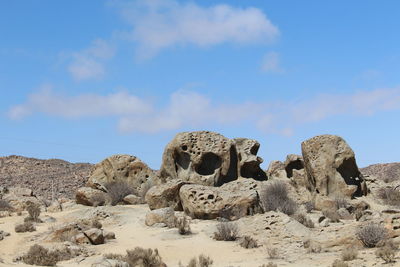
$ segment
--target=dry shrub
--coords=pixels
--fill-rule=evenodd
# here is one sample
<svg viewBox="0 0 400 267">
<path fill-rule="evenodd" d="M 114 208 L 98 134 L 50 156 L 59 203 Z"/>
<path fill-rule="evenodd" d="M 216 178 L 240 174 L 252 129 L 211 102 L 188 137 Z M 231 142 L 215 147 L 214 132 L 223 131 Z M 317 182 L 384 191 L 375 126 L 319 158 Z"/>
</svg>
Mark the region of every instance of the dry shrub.
<svg viewBox="0 0 400 267">
<path fill-rule="evenodd" d="M 311 213 L 311 211 L 315 209 L 315 203 L 312 201 L 308 201 L 304 203 L 303 204 L 304 208 L 305 207 L 307 213 Z"/>
<path fill-rule="evenodd" d="M 391 187 L 386 187 L 388 188 L 382 188 L 378 190 L 378 197 L 382 199 L 383 200 L 385 204 L 393 206 L 400 206 L 400 191 L 395 188 Z"/>
<path fill-rule="evenodd" d="M 179 234 L 184 235 L 186 235 L 191 234 L 190 221 L 186 216 L 182 216 L 180 217 L 176 217 L 175 220 L 175 225 L 178 229 Z"/>
<path fill-rule="evenodd" d="M 303 213 L 299 213 L 294 216 L 294 217 L 298 222 L 309 228 L 314 228 L 314 224 L 313 221 L 304 214 Z"/>
<path fill-rule="evenodd" d="M 128 263 L 131 266 L 155 267 L 167 266 L 163 263 L 161 256 L 159 254 L 157 249 L 154 250 L 150 249 L 145 249 L 140 247 L 136 247 L 135 249 L 126 251 L 126 256 L 124 257 L 124 261 Z"/>
<path fill-rule="evenodd" d="M 124 197 L 131 194 L 134 194 L 134 191 L 128 183 L 121 181 L 117 181 L 115 182 L 107 183 L 105 186 L 107 190 L 107 192 L 110 197 L 111 201 L 111 205 L 115 206 L 116 205 L 121 202 L 122 202 Z"/>
<path fill-rule="evenodd" d="M 248 249 L 252 248 L 256 248 L 259 247 L 259 246 L 256 240 L 249 236 L 244 236 L 241 241 L 240 243 L 241 247 Z"/>
<path fill-rule="evenodd" d="M 92 201 L 94 207 L 101 206 L 106 204 L 106 199 L 104 195 L 104 193 L 98 193 L 94 194 L 91 198 L 91 202 Z"/>
<path fill-rule="evenodd" d="M 22 261 L 26 264 L 32 265 L 47 266 L 55 266 L 58 261 L 60 261 L 67 260 L 71 258 L 71 252 L 69 249 L 63 250 L 64 251 L 58 250 L 50 251 L 42 246 L 37 244 L 31 246 L 28 252 L 23 256 L 22 257 Z"/>
<path fill-rule="evenodd" d="M 346 198 L 340 197 L 336 197 L 334 201 L 335 201 L 336 210 L 337 209 L 343 208 L 347 209 L 349 206 L 349 204 Z"/>
<path fill-rule="evenodd" d="M 330 220 L 330 221 L 334 223 L 339 222 L 340 222 L 340 216 L 336 209 L 324 209 L 322 212 L 323 216 L 324 216 Z"/>
<path fill-rule="evenodd" d="M 332 267 L 349 267 L 349 265 L 345 262 L 339 259 L 337 259 L 333 262 Z"/>
<path fill-rule="evenodd" d="M 298 207 L 296 202 L 289 197 L 287 188 L 284 182 L 277 181 L 267 185 L 262 189 L 261 194 L 261 202 L 264 208 L 264 212 L 271 211 L 279 211 L 284 213 L 288 215 L 292 215 L 296 212 Z"/>
<path fill-rule="evenodd" d="M 36 229 L 33 223 L 31 222 L 25 222 L 21 224 L 17 224 L 15 227 L 15 232 L 19 233 L 30 232 L 36 231 Z"/>
<path fill-rule="evenodd" d="M 97 219 L 93 219 L 91 222 L 91 227 L 94 228 L 101 229 L 102 227 L 102 226 L 101 222 Z"/>
<path fill-rule="evenodd" d="M 375 253 L 377 257 L 378 257 L 384 260 L 386 264 L 387 263 L 391 263 L 396 261 L 394 259 L 396 253 L 394 249 L 389 246 L 384 246 L 382 247 L 377 249 Z"/>
<path fill-rule="evenodd" d="M 187 267 L 207 267 L 212 266 L 213 262 L 213 260 L 209 257 L 202 254 L 197 258 L 195 257 L 191 259 Z"/>
<path fill-rule="evenodd" d="M 104 254 L 103 257 L 106 259 L 116 260 L 119 261 L 123 261 L 125 260 L 125 256 L 121 254 L 111 253 L 106 253 L 108 254 Z"/>
<path fill-rule="evenodd" d="M 304 249 L 305 247 L 309 253 L 320 253 L 322 249 L 321 245 L 318 242 L 311 240 L 308 239 L 303 242 Z"/>
<path fill-rule="evenodd" d="M 235 241 L 238 237 L 238 228 L 236 224 L 237 223 L 229 222 L 222 222 L 217 225 L 217 232 L 214 233 L 214 239 L 220 241 Z"/>
<path fill-rule="evenodd" d="M 342 251 L 341 257 L 343 261 L 351 261 L 357 258 L 358 253 L 357 249 L 356 249 L 352 247 L 348 247 Z"/>
<path fill-rule="evenodd" d="M 388 236 L 387 230 L 381 225 L 379 224 L 369 223 L 369 224 L 362 226 L 356 233 L 356 237 L 363 243 L 365 247 L 374 247 L 380 242 L 386 239 Z"/>
<path fill-rule="evenodd" d="M 13 210 L 12 206 L 9 203 L 9 202 L 3 199 L 0 199 L 0 211 L 9 211 Z"/>
<path fill-rule="evenodd" d="M 41 212 L 40 205 L 36 203 L 31 202 L 27 205 L 26 209 L 29 215 L 26 219 L 25 221 L 28 221 L 41 222 L 41 220 L 39 218 Z"/>
<path fill-rule="evenodd" d="M 279 250 L 275 247 L 268 246 L 266 249 L 267 249 L 267 253 L 269 258 L 271 259 L 275 259 L 279 258 Z"/>
</svg>

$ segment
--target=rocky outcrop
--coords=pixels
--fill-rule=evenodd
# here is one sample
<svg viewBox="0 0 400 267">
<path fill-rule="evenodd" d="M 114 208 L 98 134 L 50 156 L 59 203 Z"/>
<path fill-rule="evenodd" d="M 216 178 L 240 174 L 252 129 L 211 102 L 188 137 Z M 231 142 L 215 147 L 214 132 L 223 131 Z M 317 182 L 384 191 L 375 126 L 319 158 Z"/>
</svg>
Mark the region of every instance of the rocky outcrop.
<svg viewBox="0 0 400 267">
<path fill-rule="evenodd" d="M 175 213 L 173 209 L 169 207 L 167 208 L 163 208 L 150 211 L 146 214 L 145 223 L 148 226 L 152 226 L 156 224 L 164 224 L 169 227 L 174 227 L 175 225 Z"/>
<path fill-rule="evenodd" d="M 256 155 L 259 145 L 258 141 L 241 138 L 231 140 L 217 133 L 206 131 L 200 131 L 198 132 L 185 132 L 177 134 L 173 140 L 167 145 L 164 151 L 160 175 L 163 182 L 175 179 L 179 179 L 185 182 L 210 186 L 220 186 L 225 183 L 236 180 L 240 176 L 262 180 L 266 179 L 265 173 L 260 169 L 259 165 L 263 160 Z"/>
<path fill-rule="evenodd" d="M 283 162 L 276 160 L 272 161 L 271 161 L 266 172 L 268 178 L 280 178 L 287 177 L 286 171 L 285 170 L 285 166 Z"/>
<path fill-rule="evenodd" d="M 106 193 L 100 190 L 95 189 L 88 187 L 82 187 L 77 190 L 76 195 L 76 203 L 79 204 L 90 206 L 100 206 L 106 204 L 108 197 Z"/>
<path fill-rule="evenodd" d="M 301 146 L 307 178 L 307 187 L 310 191 L 318 193 L 324 196 L 345 197 L 352 197 L 366 195 L 367 191 L 366 184 L 357 166 L 354 152 L 341 137 L 332 135 L 322 135 L 314 137 L 303 142 Z"/>
<path fill-rule="evenodd" d="M 304 169 L 304 160 L 303 160 L 302 156 L 294 154 L 288 154 L 284 163 L 284 168 L 286 172 L 288 178 L 289 178 L 293 177 L 293 170 L 300 170 Z"/>
<path fill-rule="evenodd" d="M 266 180 L 267 178 L 266 174 L 260 167 L 260 165 L 263 161 L 263 159 L 257 155 L 260 145 L 256 140 L 243 138 L 237 138 L 233 140 L 236 149 L 238 160 L 238 176 L 246 178 L 252 178 L 256 180 Z"/>
<path fill-rule="evenodd" d="M 156 209 L 171 207 L 177 211 L 182 211 L 182 207 L 181 202 L 179 196 L 179 191 L 182 186 L 187 183 L 180 180 L 171 180 L 164 184 L 153 186 L 146 194 L 145 198 L 146 202 L 151 210 Z"/>
<path fill-rule="evenodd" d="M 259 202 L 259 195 L 257 190 L 259 186 L 258 182 L 251 179 L 241 179 L 225 184 L 220 187 L 215 187 L 193 184 L 183 185 L 180 190 L 180 197 L 184 212 L 193 218 L 204 219 L 214 219 L 218 217 L 223 217 L 230 220 L 234 220 L 247 215 L 251 215 L 262 211 Z"/>
<path fill-rule="evenodd" d="M 43 201 L 34 196 L 32 190 L 31 190 L 27 188 L 16 187 L 14 188 L 12 187 L 7 189 L 7 193 L 3 195 L 2 199 L 7 202 L 14 211 L 21 211 L 25 209 L 31 203 L 33 203 L 39 206 L 44 206 L 44 205 Z"/>
<path fill-rule="evenodd" d="M 122 182 L 127 183 L 130 187 L 138 192 L 140 192 L 142 188 L 142 185 L 151 180 L 153 181 L 156 180 L 155 176 L 155 172 L 149 168 L 146 164 L 136 157 L 128 155 L 114 155 L 107 158 L 101 162 L 95 165 L 94 169 L 90 175 L 87 185 L 100 190 L 107 191 L 106 186 L 109 183 L 118 182 Z"/>
</svg>

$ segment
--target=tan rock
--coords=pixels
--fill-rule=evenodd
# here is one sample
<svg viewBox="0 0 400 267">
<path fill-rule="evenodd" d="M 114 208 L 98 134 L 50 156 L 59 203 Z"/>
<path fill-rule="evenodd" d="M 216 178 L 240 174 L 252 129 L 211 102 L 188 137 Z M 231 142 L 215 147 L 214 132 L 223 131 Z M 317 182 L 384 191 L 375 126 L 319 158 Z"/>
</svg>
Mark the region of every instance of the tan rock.
<svg viewBox="0 0 400 267">
<path fill-rule="evenodd" d="M 62 206 L 57 200 L 52 203 L 51 204 L 48 208 L 47 206 L 47 211 L 51 213 L 57 212 L 61 212 L 62 210 Z"/>
<path fill-rule="evenodd" d="M 316 192 L 325 196 L 331 196 L 350 197 L 366 195 L 367 191 L 364 179 L 357 166 L 354 153 L 345 141 L 341 137 L 332 135 L 320 135 L 307 140 L 302 143 L 302 150 L 307 178 L 307 188 L 311 191 Z"/>
<path fill-rule="evenodd" d="M 104 242 L 104 240 L 103 231 L 97 228 L 94 228 L 84 231 L 84 233 L 88 238 L 90 240 L 91 244 L 96 245 L 103 244 Z"/>
<path fill-rule="evenodd" d="M 81 187 L 83 188 L 79 188 L 76 192 L 76 203 L 79 204 L 90 206 L 96 206 L 103 205 L 107 202 L 108 197 L 106 193 L 100 190 L 95 189 L 88 187 Z"/>
<path fill-rule="evenodd" d="M 174 211 L 172 208 L 168 207 L 169 208 L 163 208 L 150 211 L 146 214 L 145 223 L 148 226 L 152 226 L 156 224 L 163 223 L 165 224 L 169 227 L 174 227 L 175 215 Z"/>
<path fill-rule="evenodd" d="M 128 195 L 123 198 L 123 202 L 127 204 L 134 205 L 140 204 L 142 203 L 142 199 L 138 196 L 131 194 L 129 195 Z"/>
<path fill-rule="evenodd" d="M 115 238 L 115 233 L 110 231 L 103 230 L 103 235 L 106 240 L 115 239 L 116 237 Z"/>
<path fill-rule="evenodd" d="M 76 235 L 73 239 L 73 241 L 77 244 L 91 244 L 90 241 L 87 236 L 83 233 L 80 233 Z"/>
<path fill-rule="evenodd" d="M 285 169 L 285 165 L 281 161 L 273 160 L 275 161 L 271 161 L 266 172 L 268 178 L 282 178 L 287 177 L 287 175 Z"/>
<path fill-rule="evenodd" d="M 246 178 L 252 178 L 256 180 L 266 180 L 267 178 L 266 174 L 260 167 L 260 165 L 263 161 L 263 159 L 257 155 L 260 145 L 256 140 L 244 138 L 234 138 L 233 141 L 236 149 L 238 161 L 238 176 Z"/>
<path fill-rule="evenodd" d="M 177 211 L 183 211 L 179 195 L 179 191 L 182 186 L 187 183 L 180 180 L 171 180 L 164 184 L 153 186 L 146 194 L 145 198 L 148 205 L 151 210 L 163 208 L 167 207 L 171 207 Z"/>
<path fill-rule="evenodd" d="M 288 154 L 284 163 L 283 162 L 285 170 L 287 174 L 287 177 L 290 178 L 293 176 L 293 171 L 296 170 L 300 170 L 304 169 L 304 162 L 302 156 L 293 154 L 289 154 L 289 156 Z"/>
<path fill-rule="evenodd" d="M 182 186 L 180 192 L 180 197 L 184 211 L 193 218 L 206 219 L 214 219 L 218 217 L 224 217 L 231 220 L 234 220 L 247 215 L 251 215 L 262 211 L 259 202 L 259 195 L 257 191 L 259 185 L 255 180 L 249 179 L 239 179 L 239 180 L 228 183 L 220 187 L 214 187 L 191 184 Z"/>
</svg>

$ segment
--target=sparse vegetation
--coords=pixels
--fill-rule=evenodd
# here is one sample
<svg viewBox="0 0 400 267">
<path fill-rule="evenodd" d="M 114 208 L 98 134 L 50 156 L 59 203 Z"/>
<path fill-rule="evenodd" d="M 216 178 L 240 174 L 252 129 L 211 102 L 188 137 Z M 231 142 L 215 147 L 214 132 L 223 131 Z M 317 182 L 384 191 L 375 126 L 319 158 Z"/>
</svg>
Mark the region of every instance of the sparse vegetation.
<svg viewBox="0 0 400 267">
<path fill-rule="evenodd" d="M 218 240 L 219 241 L 235 241 L 238 237 L 238 228 L 236 224 L 237 223 L 229 222 L 222 222 L 217 225 L 217 232 L 214 233 L 214 239 Z"/>
<path fill-rule="evenodd" d="M 305 248 L 306 248 L 308 253 L 320 253 L 322 249 L 321 245 L 318 242 L 308 239 L 303 242 L 304 249 Z"/>
<path fill-rule="evenodd" d="M 346 210 L 349 205 L 348 201 L 346 201 L 348 200 L 342 197 L 336 197 L 335 200 L 336 209 L 345 208 Z"/>
<path fill-rule="evenodd" d="M 30 232 L 36 231 L 36 229 L 33 223 L 31 222 L 25 222 L 21 224 L 17 224 L 15 227 L 15 232 L 19 233 Z"/>
<path fill-rule="evenodd" d="M 303 204 L 304 208 L 305 207 L 307 213 L 311 213 L 311 211 L 315 209 L 315 205 L 313 201 L 308 201 L 304 203 Z"/>
<path fill-rule="evenodd" d="M 376 253 L 376 256 L 384 260 L 386 264 L 387 263 L 391 263 L 396 261 L 394 260 L 396 252 L 392 247 L 388 246 L 384 246 L 377 249 L 375 255 Z"/>
<path fill-rule="evenodd" d="M 345 249 L 342 252 L 341 257 L 343 261 L 351 261 L 357 258 L 358 252 L 355 248 L 350 247 Z"/>
<path fill-rule="evenodd" d="M 186 235 L 191 234 L 190 221 L 186 216 L 175 217 L 175 225 L 178 229 L 179 234 L 184 235 Z"/>
<path fill-rule="evenodd" d="M 0 211 L 10 211 L 12 210 L 12 206 L 9 203 L 9 202 L 3 199 L 0 199 Z"/>
<path fill-rule="evenodd" d="M 369 223 L 358 230 L 356 234 L 357 238 L 367 247 L 374 247 L 380 242 L 386 239 L 388 235 L 387 231 L 383 226 L 379 224 Z"/>
<path fill-rule="evenodd" d="M 314 228 L 314 224 L 313 221 L 304 214 L 302 213 L 298 213 L 294 215 L 294 218 L 300 223 L 309 228 Z"/>
<path fill-rule="evenodd" d="M 400 206 L 400 190 L 399 190 L 396 188 L 391 187 L 388 187 L 384 188 L 380 188 L 378 191 L 378 197 L 383 200 L 386 205 L 396 206 Z"/>
<path fill-rule="evenodd" d="M 22 257 L 22 261 L 26 264 L 32 265 L 47 266 L 55 266 L 58 261 L 67 260 L 71 258 L 71 254 L 69 250 L 64 251 L 58 250 L 50 251 L 42 246 L 37 244 L 36 244 L 32 246 L 31 246 L 28 252 Z"/>
<path fill-rule="evenodd" d="M 241 246 L 242 247 L 247 249 L 256 248 L 259 246 L 256 240 L 249 236 L 244 236 L 241 240 L 240 244 Z"/>
<path fill-rule="evenodd" d="M 40 205 L 32 202 L 31 202 L 27 205 L 26 209 L 29 215 L 29 216 L 25 218 L 25 221 L 41 222 L 41 220 L 39 218 L 41 212 Z"/>
<path fill-rule="evenodd" d="M 284 182 L 276 181 L 264 187 L 261 193 L 261 201 L 265 211 L 279 211 L 284 213 L 288 215 L 292 215 L 296 212 L 298 207 L 296 202 L 289 197 L 287 188 Z"/>
<path fill-rule="evenodd" d="M 101 229 L 102 227 L 102 225 L 100 221 L 96 219 L 93 219 L 91 222 L 91 226 L 92 228 L 96 228 Z"/>
<path fill-rule="evenodd" d="M 140 247 L 136 247 L 135 249 L 126 251 L 126 255 L 114 254 L 106 254 L 103 256 L 107 259 L 113 259 L 123 261 L 127 263 L 131 266 L 152 267 L 161 267 L 166 266 L 161 257 L 159 254 L 157 249 L 153 250 L 154 249 L 145 249 Z"/>
<path fill-rule="evenodd" d="M 114 206 L 123 201 L 123 198 L 126 196 L 134 193 L 134 191 L 127 182 L 117 181 L 116 182 L 108 183 L 105 186 L 107 190 L 107 192 L 111 200 L 111 205 L 113 205 Z"/>
<path fill-rule="evenodd" d="M 94 194 L 91 199 L 92 202 L 94 207 L 101 206 L 105 204 L 106 204 L 106 199 L 104 195 L 104 193 L 96 193 L 98 194 Z"/>
<path fill-rule="evenodd" d="M 268 246 L 267 249 L 267 253 L 269 258 L 271 259 L 275 259 L 279 258 L 279 252 L 278 248 L 270 246 Z"/>
<path fill-rule="evenodd" d="M 330 220 L 330 221 L 334 223 L 339 222 L 340 222 L 340 216 L 336 209 L 324 209 L 322 212 L 323 216 L 324 216 Z"/>
<path fill-rule="evenodd" d="M 345 262 L 339 259 L 337 259 L 333 262 L 332 267 L 349 267 L 348 263 Z"/>
<path fill-rule="evenodd" d="M 264 264 L 259 267 L 277 267 L 277 264 L 275 264 L 271 262 L 267 263 L 269 264 Z"/>
<path fill-rule="evenodd" d="M 207 267 L 212 266 L 213 262 L 213 260 L 209 257 L 202 254 L 197 258 L 195 257 L 191 259 L 187 267 Z"/>
</svg>

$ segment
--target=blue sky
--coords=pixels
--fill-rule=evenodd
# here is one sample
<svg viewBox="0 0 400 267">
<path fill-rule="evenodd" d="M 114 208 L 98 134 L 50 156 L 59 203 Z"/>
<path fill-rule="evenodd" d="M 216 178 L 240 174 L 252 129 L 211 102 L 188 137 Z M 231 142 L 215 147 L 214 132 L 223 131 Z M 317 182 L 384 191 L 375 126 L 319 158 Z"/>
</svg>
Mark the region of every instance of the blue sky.
<svg viewBox="0 0 400 267">
<path fill-rule="evenodd" d="M 300 153 L 300 142 L 313 136 L 327 133 L 341 135 L 355 151 L 360 167 L 375 163 L 399 161 L 400 73 L 400 20 L 398 13 L 400 2 L 396 1 L 261 1 L 117 1 L 87 1 L 17 0 L 0 2 L 0 156 L 14 154 L 42 158 L 60 158 L 75 162 L 97 162 L 110 155 L 120 153 L 136 155 L 155 169 L 159 168 L 164 147 L 179 131 L 209 130 L 216 131 L 230 138 L 245 137 L 257 139 L 261 144 L 259 153 L 264 159 L 264 169 L 271 160 L 282 160 L 290 153 Z"/>
</svg>

